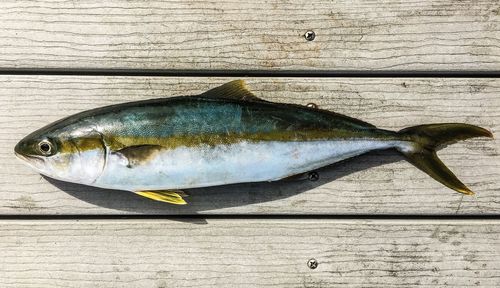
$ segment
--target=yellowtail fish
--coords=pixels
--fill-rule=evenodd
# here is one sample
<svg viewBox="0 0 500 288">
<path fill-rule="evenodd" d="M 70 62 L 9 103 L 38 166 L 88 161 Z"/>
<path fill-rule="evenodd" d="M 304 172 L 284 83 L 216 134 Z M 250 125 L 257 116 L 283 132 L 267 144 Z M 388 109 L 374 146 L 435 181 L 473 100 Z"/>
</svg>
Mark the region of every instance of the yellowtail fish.
<svg viewBox="0 0 500 288">
<path fill-rule="evenodd" d="M 436 150 L 444 145 L 472 137 L 493 137 L 489 131 L 473 125 L 450 123 L 421 125 L 408 128 L 396 132 L 377 128 L 371 124 L 333 112 L 305 106 L 270 102 L 256 97 L 248 90 L 242 80 L 235 80 L 199 95 L 147 100 L 103 107 L 79 113 L 57 121 L 28 135 L 15 146 L 15 154 L 40 173 L 56 179 L 104 188 L 127 190 L 152 199 L 177 204 L 186 204 L 182 189 L 248 182 L 273 181 L 300 174 L 377 149 L 396 149 L 411 163 L 439 182 L 456 191 L 465 194 L 474 194 L 437 157 Z"/>
</svg>

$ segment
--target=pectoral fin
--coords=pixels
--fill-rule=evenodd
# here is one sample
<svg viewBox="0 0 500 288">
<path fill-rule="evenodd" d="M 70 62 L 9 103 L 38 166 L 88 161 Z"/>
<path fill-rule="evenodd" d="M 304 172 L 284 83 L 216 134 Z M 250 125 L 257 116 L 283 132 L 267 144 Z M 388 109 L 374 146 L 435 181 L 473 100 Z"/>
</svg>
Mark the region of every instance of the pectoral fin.
<svg viewBox="0 0 500 288">
<path fill-rule="evenodd" d="M 113 153 L 119 156 L 122 160 L 123 164 L 130 168 L 140 164 L 143 164 L 152 159 L 158 154 L 156 153 L 161 152 L 162 146 L 156 145 L 138 145 L 126 147 L 117 151 Z"/>
<path fill-rule="evenodd" d="M 158 201 L 165 202 L 178 205 L 185 205 L 188 203 L 182 198 L 188 195 L 182 191 L 178 190 L 159 190 L 157 191 L 140 191 L 134 192 L 137 194 L 150 199 Z"/>
</svg>

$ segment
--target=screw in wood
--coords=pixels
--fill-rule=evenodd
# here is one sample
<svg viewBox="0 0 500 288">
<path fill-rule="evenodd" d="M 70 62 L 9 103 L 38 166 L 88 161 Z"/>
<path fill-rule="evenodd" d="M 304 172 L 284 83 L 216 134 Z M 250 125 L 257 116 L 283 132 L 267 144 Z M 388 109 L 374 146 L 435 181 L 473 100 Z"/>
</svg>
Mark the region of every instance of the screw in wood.
<svg viewBox="0 0 500 288">
<path fill-rule="evenodd" d="M 313 41 L 315 38 L 315 32 L 313 31 L 308 31 L 304 34 L 304 38 L 308 41 Z"/>
<path fill-rule="evenodd" d="M 305 105 L 308 107 L 311 108 L 318 108 L 318 105 L 314 103 L 309 103 Z"/>
<path fill-rule="evenodd" d="M 308 260 L 307 264 L 310 269 L 316 269 L 318 267 L 318 263 L 316 259 L 312 258 Z"/>
<path fill-rule="evenodd" d="M 314 181 L 312 182 L 319 180 L 319 174 L 315 171 L 311 171 L 313 172 L 309 172 L 308 175 L 308 180 L 310 181 Z"/>
</svg>

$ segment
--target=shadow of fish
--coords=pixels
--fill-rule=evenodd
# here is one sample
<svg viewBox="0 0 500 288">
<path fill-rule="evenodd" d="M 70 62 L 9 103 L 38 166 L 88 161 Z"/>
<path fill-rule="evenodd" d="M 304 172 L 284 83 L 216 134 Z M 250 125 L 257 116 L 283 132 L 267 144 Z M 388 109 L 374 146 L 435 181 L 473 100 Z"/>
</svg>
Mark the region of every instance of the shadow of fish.
<svg viewBox="0 0 500 288">
<path fill-rule="evenodd" d="M 398 132 L 381 129 L 360 120 L 314 107 L 268 102 L 253 95 L 242 80 L 235 80 L 199 95 L 147 100 L 103 107 L 79 113 L 57 121 L 30 134 L 20 141 L 15 148 L 16 155 L 40 173 L 55 179 L 110 189 L 127 190 L 155 200 L 177 204 L 186 204 L 182 189 L 251 182 L 273 181 L 300 174 L 373 150 L 393 148 L 402 153 L 409 162 L 449 188 L 464 194 L 474 194 L 437 157 L 436 150 L 447 144 L 473 137 L 493 137 L 489 131 L 473 125 L 452 123 L 420 125 L 404 129 Z"/>
</svg>

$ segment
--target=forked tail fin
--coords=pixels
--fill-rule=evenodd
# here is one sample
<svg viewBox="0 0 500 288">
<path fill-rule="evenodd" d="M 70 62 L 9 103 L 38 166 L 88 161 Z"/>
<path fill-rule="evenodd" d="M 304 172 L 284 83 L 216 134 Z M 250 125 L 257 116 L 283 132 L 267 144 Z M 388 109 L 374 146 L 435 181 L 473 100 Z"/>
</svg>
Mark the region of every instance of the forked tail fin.
<svg viewBox="0 0 500 288">
<path fill-rule="evenodd" d="M 436 155 L 436 151 L 446 145 L 462 140 L 475 137 L 493 137 L 492 133 L 485 129 L 473 125 L 454 123 L 447 123 L 445 124 L 432 124 L 415 126 L 404 129 L 398 132 L 404 139 L 413 142 L 409 147 L 401 147 L 397 148 L 406 158 L 408 161 L 433 178 L 446 186 L 458 192 L 469 195 L 475 194 L 455 176 L 441 161 Z"/>
</svg>

